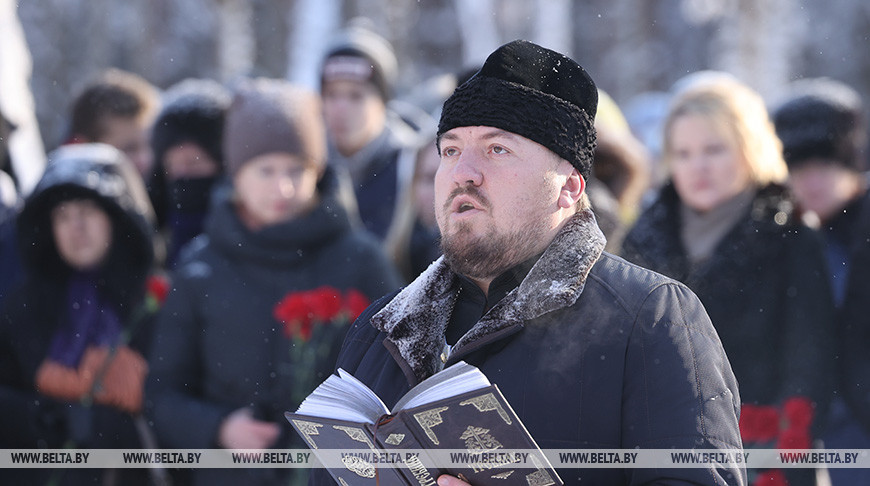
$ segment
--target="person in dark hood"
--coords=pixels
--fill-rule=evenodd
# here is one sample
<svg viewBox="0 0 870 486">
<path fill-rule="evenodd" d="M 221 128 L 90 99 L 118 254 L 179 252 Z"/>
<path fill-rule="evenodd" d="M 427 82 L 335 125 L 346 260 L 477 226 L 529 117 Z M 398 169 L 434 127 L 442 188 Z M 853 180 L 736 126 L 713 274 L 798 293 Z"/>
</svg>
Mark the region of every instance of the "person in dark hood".
<svg viewBox="0 0 870 486">
<path fill-rule="evenodd" d="M 150 274 L 152 266 L 151 213 L 147 195 L 136 170 L 121 152 L 105 144 L 83 144 L 62 147 L 50 154 L 47 169 L 18 216 L 19 242 L 27 279 L 5 300 L 0 316 L 0 417 L 0 448 L 137 448 L 146 446 L 134 423 L 141 418 L 144 379 L 148 369 L 144 356 L 151 338 L 152 323 L 156 308 Z M 23 474 L 18 484 L 34 484 L 54 478 L 61 484 L 145 484 L 149 478 L 146 470 L 51 469 L 26 471 L 6 470 L 2 473 Z"/>
<path fill-rule="evenodd" d="M 682 281 L 696 292 L 711 318 L 739 382 L 742 401 L 739 427 L 746 448 L 812 449 L 831 396 L 834 310 L 820 238 L 796 218 L 793 201 L 784 185 L 788 172 L 774 128 L 760 94 L 729 75 L 703 72 L 683 81 L 672 103 L 664 125 L 663 161 L 668 164 L 672 180 L 661 189 L 657 199 L 639 218 L 623 242 L 623 257 L 633 262 Z M 750 481 L 787 481 L 791 486 L 815 483 L 815 469 L 751 470 Z"/>
<path fill-rule="evenodd" d="M 330 372 L 348 324 L 366 303 L 399 286 L 398 276 L 374 238 L 354 224 L 352 208 L 346 204 L 336 172 L 326 164 L 325 135 L 318 96 L 285 81 L 262 79 L 244 81 L 237 89 L 225 119 L 224 150 L 229 185 L 218 189 L 202 235 L 194 239 L 182 254 L 173 276 L 173 287 L 161 316 L 150 361 L 152 370 L 147 387 L 149 410 L 161 447 L 247 449 L 301 447 L 282 413 L 293 408 Z M 273 469 L 193 470 L 193 484 L 285 484 L 305 481 L 307 469 Z"/>
<path fill-rule="evenodd" d="M 790 96 L 773 111 L 772 116 L 779 137 L 783 144 L 783 156 L 789 168 L 789 184 L 797 204 L 797 209 L 807 224 L 819 228 L 826 244 L 825 251 L 828 261 L 835 304 L 842 305 L 850 263 L 849 252 L 866 236 L 859 233 L 859 221 L 870 218 L 870 199 L 866 169 L 867 125 L 864 119 L 864 108 L 860 95 L 848 85 L 826 78 L 800 80 L 792 85 Z"/>
<path fill-rule="evenodd" d="M 500 390 L 537 444 L 544 449 L 612 449 L 659 448 L 740 449 L 737 384 L 715 331 L 697 297 L 686 286 L 604 252 L 605 240 L 584 191 L 594 157 L 597 90 L 589 74 L 573 59 L 526 41 L 513 41 L 495 50 L 475 75 L 456 90 L 444 104 L 437 133 L 440 164 L 435 176 L 435 210 L 444 254 L 408 286 L 377 301 L 359 317 L 348 334 L 336 365 L 364 382 L 391 408 L 414 385 L 461 360 L 479 368 Z M 745 471 L 735 463 L 695 469 L 609 468 L 556 469 L 565 484 L 745 484 Z M 335 484 L 325 470 L 312 473 L 313 484 Z M 443 475 L 437 479 L 440 486 L 465 485 L 456 477 Z M 532 484 L 555 484 L 555 478 L 527 477 Z"/>
<path fill-rule="evenodd" d="M 151 134 L 151 143 L 155 160 L 154 174 L 148 186 L 157 217 L 159 227 L 164 230 L 167 241 L 166 268 L 174 267 L 182 247 L 201 232 L 208 209 L 212 189 L 223 174 L 222 134 L 225 113 L 230 103 L 230 92 L 217 82 L 205 79 L 188 79 L 166 91 L 162 110 L 155 121 Z"/>
</svg>

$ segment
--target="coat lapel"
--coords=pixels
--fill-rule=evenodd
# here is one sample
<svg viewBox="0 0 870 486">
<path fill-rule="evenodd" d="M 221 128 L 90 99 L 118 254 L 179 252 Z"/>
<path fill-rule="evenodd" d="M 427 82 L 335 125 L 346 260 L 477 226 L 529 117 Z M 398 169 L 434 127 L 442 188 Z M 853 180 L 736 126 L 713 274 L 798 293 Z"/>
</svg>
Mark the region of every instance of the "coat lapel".
<svg viewBox="0 0 870 486">
<path fill-rule="evenodd" d="M 606 242 L 591 210 L 585 210 L 571 217 L 560 231 L 520 285 L 489 311 L 454 347 L 454 355 L 469 350 L 492 334 L 515 325 L 519 325 L 553 311 L 573 305 L 582 293 L 589 271 L 600 256 Z M 419 381 L 439 371 L 441 365 L 440 354 L 444 347 L 444 335 L 457 295 L 457 276 L 441 257 L 372 318 L 372 326 L 388 334 L 386 338 L 414 373 Z"/>
</svg>

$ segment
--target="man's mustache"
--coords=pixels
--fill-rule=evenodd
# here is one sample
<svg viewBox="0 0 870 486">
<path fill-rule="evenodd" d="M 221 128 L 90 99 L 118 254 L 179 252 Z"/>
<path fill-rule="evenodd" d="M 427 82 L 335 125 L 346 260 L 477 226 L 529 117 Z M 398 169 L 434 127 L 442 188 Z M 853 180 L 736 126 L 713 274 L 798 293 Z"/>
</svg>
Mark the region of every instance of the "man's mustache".
<svg viewBox="0 0 870 486">
<path fill-rule="evenodd" d="M 478 187 L 469 184 L 465 186 L 455 188 L 449 195 L 443 207 L 444 212 L 449 212 L 453 200 L 457 197 L 463 195 L 469 195 L 484 209 L 490 209 L 490 204 L 487 198 L 482 193 Z"/>
</svg>

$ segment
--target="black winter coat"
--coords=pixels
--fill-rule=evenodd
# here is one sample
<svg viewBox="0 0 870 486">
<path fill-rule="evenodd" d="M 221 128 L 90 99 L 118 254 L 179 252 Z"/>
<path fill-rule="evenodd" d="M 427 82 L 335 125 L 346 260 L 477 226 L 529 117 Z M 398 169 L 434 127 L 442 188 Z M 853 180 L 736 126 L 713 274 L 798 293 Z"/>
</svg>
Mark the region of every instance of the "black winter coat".
<svg viewBox="0 0 870 486">
<path fill-rule="evenodd" d="M 842 355 L 840 368 L 842 392 L 853 413 L 863 426 L 866 434 L 870 435 L 870 354 L 868 350 L 870 346 L 870 205 L 870 192 L 862 200 L 863 207 L 854 232 L 850 270 L 846 296 L 840 320 L 840 348 Z"/>
<path fill-rule="evenodd" d="M 397 275 L 372 236 L 352 226 L 346 209 L 337 199 L 338 183 L 329 169 L 319 187 L 322 202 L 311 212 L 292 221 L 251 232 L 239 220 L 227 189 L 213 205 L 204 234 L 194 240 L 173 276 L 173 287 L 161 315 L 150 361 L 151 371 L 146 389 L 149 408 L 161 448 L 216 448 L 220 424 L 231 411 L 250 406 L 258 419 L 282 424 L 286 434 L 275 447 L 288 447 L 291 434 L 283 413 L 296 407 L 293 376 L 299 366 L 291 355 L 292 342 L 282 333 L 283 325 L 273 315 L 276 305 L 289 294 L 328 285 L 342 291 L 356 289 L 371 301 L 400 286 Z M 194 484 L 287 484 L 289 469 L 223 470 L 193 470 Z M 324 378 L 331 370 L 343 333 L 335 341 L 333 357 L 322 359 L 321 368 L 313 366 L 308 373 Z"/>
<path fill-rule="evenodd" d="M 717 336 L 699 301 L 686 286 L 603 252 L 604 239 L 590 210 L 570 219 L 520 285 L 489 310 L 471 330 L 456 343 L 445 365 L 439 358 L 445 342 L 444 332 L 457 297 L 458 279 L 442 258 L 402 291 L 377 302 L 356 321 L 344 344 L 337 365 L 363 381 L 390 407 L 414 385 L 443 367 L 463 360 L 480 368 L 492 383 L 496 383 L 540 447 L 547 449 L 648 448 L 741 448 L 737 420 L 739 405 L 737 385 Z M 558 469 L 565 484 L 745 484 L 745 471 L 738 467 L 701 469 Z M 329 475 L 321 469 L 312 474 L 312 484 L 332 484 Z"/>
<path fill-rule="evenodd" d="M 672 184 L 663 188 L 657 201 L 641 215 L 623 243 L 623 256 L 629 260 L 683 282 L 698 295 L 716 328 L 740 386 L 740 394 L 744 405 L 774 407 L 780 418 L 776 424 L 762 424 L 761 429 L 781 429 L 773 440 L 757 439 L 757 416 L 744 407 L 744 442 L 747 447 L 810 447 L 813 437 L 818 435 L 830 400 L 834 380 L 833 359 L 835 351 L 834 309 L 821 242 L 818 234 L 796 222 L 784 188 L 774 185 L 762 188 L 756 195 L 747 214 L 720 240 L 710 259 L 692 268 L 680 238 L 680 200 Z M 815 484 L 813 469 L 787 469 L 785 473 L 791 485 Z M 806 404 L 802 419 L 786 421 L 787 411 L 796 400 Z M 801 438 L 798 446 L 784 441 L 796 434 Z M 809 422 L 812 427 L 790 425 Z"/>
<path fill-rule="evenodd" d="M 743 404 L 778 404 L 789 396 L 803 395 L 822 407 L 828 402 L 832 376 L 833 336 L 833 308 L 821 244 L 817 234 L 792 219 L 792 206 L 781 187 L 772 185 L 759 191 L 748 213 L 719 243 L 710 259 L 696 268 L 691 267 L 680 239 L 679 198 L 672 185 L 667 185 L 658 200 L 641 215 L 623 243 L 623 256 L 628 260 L 683 282 L 698 295 L 719 334 L 740 386 Z"/>
</svg>

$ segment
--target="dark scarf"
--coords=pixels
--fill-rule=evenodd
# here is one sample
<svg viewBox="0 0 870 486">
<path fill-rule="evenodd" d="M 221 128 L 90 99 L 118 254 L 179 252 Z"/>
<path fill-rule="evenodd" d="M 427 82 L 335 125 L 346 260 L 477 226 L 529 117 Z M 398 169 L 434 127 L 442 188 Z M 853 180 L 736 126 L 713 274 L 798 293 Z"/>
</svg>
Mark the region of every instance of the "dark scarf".
<svg viewBox="0 0 870 486">
<path fill-rule="evenodd" d="M 276 265 L 285 267 L 298 265 L 336 240 L 344 233 L 352 229 L 350 217 L 340 193 L 340 181 L 332 168 L 328 166 L 318 186 L 320 201 L 310 212 L 298 216 L 292 220 L 272 225 L 253 231 L 246 227 L 239 217 L 232 195 L 232 187 L 228 185 L 216 188 L 215 200 L 206 219 L 204 232 L 215 247 L 229 258 L 236 261 L 255 262 L 271 267 Z"/>
<path fill-rule="evenodd" d="M 169 189 L 169 204 L 167 214 L 167 223 L 171 235 L 170 246 L 167 256 L 167 264 L 173 268 L 182 247 L 193 238 L 203 232 L 204 222 L 208 212 L 211 190 L 217 181 L 219 177 L 203 177 L 199 178 L 182 178 L 170 184 Z"/>
<path fill-rule="evenodd" d="M 75 272 L 68 281 L 66 305 L 49 347 L 48 355 L 49 359 L 71 368 L 77 368 L 87 346 L 108 346 L 117 343 L 121 330 L 121 324 L 117 312 L 98 292 L 96 274 L 89 272 Z"/>
</svg>

